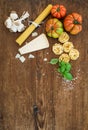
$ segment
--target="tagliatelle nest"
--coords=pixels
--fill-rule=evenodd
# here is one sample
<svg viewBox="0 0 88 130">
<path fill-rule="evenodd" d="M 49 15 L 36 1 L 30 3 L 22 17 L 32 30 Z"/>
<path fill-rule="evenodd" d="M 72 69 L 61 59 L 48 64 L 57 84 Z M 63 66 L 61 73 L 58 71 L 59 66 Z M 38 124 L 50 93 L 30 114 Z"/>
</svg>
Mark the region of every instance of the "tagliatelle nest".
<svg viewBox="0 0 88 130">
<path fill-rule="evenodd" d="M 62 61 L 66 62 L 67 64 L 70 60 L 70 56 L 68 54 L 64 53 L 60 55 L 59 60 Z"/>
<path fill-rule="evenodd" d="M 69 51 L 69 55 L 71 59 L 72 60 L 77 60 L 79 56 L 79 51 L 76 49 L 71 49 L 70 53 Z"/>
<path fill-rule="evenodd" d="M 59 55 L 63 53 L 63 46 L 57 43 L 55 43 L 52 48 L 52 51 L 57 55 Z"/>
<path fill-rule="evenodd" d="M 59 39 L 58 37 L 59 42 L 64 43 L 68 41 L 69 39 L 69 35 L 65 32 L 63 32 L 59 37 Z"/>
<path fill-rule="evenodd" d="M 63 45 L 64 52 L 68 53 L 73 47 L 74 47 L 72 42 L 65 42 Z"/>
</svg>

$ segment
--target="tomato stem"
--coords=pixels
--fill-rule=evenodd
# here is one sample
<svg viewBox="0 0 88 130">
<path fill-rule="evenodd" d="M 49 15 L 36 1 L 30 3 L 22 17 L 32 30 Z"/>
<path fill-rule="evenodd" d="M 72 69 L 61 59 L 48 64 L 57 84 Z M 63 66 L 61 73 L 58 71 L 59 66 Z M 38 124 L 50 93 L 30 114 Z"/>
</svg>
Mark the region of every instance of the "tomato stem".
<svg viewBox="0 0 88 130">
<path fill-rule="evenodd" d="M 73 23 L 76 24 L 81 24 L 76 20 L 74 20 Z"/>
<path fill-rule="evenodd" d="M 59 12 L 60 10 L 59 6 L 56 11 Z"/>
<path fill-rule="evenodd" d="M 54 30 L 54 27 L 52 25 L 51 30 Z"/>
</svg>

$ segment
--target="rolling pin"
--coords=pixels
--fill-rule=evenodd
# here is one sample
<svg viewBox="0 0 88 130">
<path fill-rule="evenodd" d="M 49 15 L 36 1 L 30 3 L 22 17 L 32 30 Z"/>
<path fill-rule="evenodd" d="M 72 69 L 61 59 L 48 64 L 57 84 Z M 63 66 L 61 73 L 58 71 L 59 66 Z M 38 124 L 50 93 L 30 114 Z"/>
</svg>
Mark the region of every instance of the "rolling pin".
<svg viewBox="0 0 88 130">
<path fill-rule="evenodd" d="M 35 29 L 36 27 L 38 27 L 33 24 L 32 24 L 16 39 L 16 41 L 19 45 L 23 45 L 22 44 L 28 37 Z M 38 25 L 48 16 L 52 8 L 52 6 L 50 3 L 43 11 L 35 20 L 34 23 Z"/>
</svg>

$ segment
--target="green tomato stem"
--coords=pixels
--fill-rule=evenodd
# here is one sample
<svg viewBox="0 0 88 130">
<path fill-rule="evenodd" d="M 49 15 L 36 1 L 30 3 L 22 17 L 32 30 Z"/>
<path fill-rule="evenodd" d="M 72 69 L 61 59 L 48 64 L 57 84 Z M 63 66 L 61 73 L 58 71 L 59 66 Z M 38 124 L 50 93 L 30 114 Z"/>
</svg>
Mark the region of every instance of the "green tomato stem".
<svg viewBox="0 0 88 130">
<path fill-rule="evenodd" d="M 73 23 L 75 24 L 79 24 L 81 23 L 76 20 L 74 20 Z"/>
<path fill-rule="evenodd" d="M 60 10 L 59 6 L 56 11 L 59 12 Z"/>
</svg>

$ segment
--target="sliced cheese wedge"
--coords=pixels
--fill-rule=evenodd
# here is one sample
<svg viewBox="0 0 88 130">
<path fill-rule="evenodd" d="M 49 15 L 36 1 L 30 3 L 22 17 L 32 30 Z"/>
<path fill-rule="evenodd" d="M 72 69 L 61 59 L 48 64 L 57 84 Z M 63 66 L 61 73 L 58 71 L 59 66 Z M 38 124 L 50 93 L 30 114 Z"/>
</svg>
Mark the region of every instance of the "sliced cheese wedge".
<svg viewBox="0 0 88 130">
<path fill-rule="evenodd" d="M 49 43 L 47 38 L 45 34 L 41 33 L 43 34 L 40 35 L 36 38 L 31 41 L 27 44 L 22 47 L 18 50 L 20 53 L 21 54 L 25 54 L 36 51 L 44 49 L 49 47 Z"/>
</svg>

